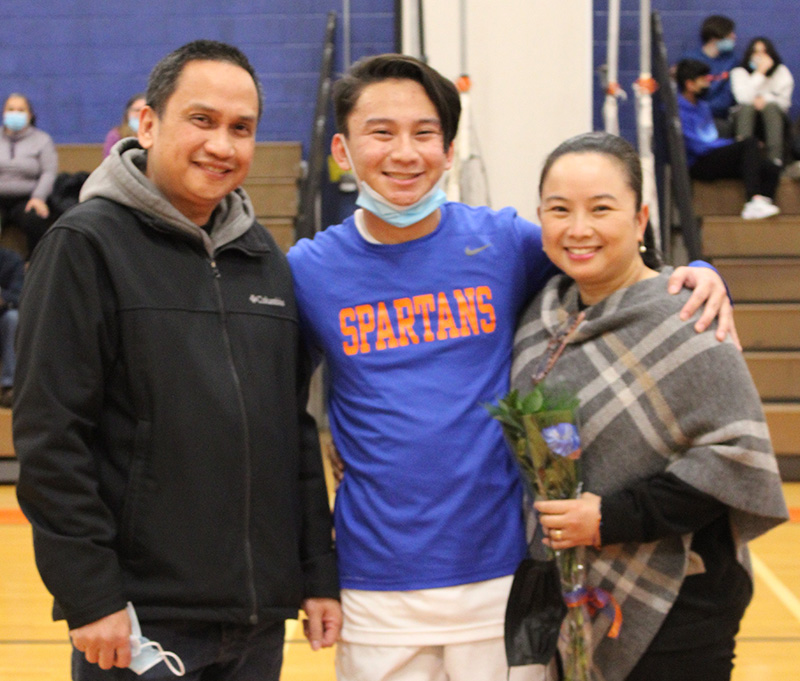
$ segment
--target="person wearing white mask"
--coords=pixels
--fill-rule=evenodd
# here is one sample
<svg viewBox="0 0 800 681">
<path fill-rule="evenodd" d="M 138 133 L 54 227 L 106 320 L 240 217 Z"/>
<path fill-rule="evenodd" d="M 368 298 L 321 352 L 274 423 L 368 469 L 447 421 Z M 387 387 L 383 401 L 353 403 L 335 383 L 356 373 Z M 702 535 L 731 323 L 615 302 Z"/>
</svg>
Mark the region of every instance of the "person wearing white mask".
<svg viewBox="0 0 800 681">
<path fill-rule="evenodd" d="M 139 116 L 142 109 L 146 103 L 145 94 L 140 92 L 130 97 L 126 104 L 120 124 L 114 127 L 108 132 L 104 141 L 103 152 L 103 158 L 108 156 L 113 146 L 121 139 L 128 137 L 136 137 L 139 125 Z"/>
<path fill-rule="evenodd" d="M 36 116 L 28 99 L 23 94 L 13 93 L 6 99 L 3 109 L 3 126 L 0 138 L 0 221 L 3 225 L 14 224 L 26 234 L 28 254 L 32 251 L 48 227 L 50 211 L 47 201 L 52 191 L 58 169 L 57 152 L 51 136 L 36 127 Z"/>
<path fill-rule="evenodd" d="M 732 90 L 738 106 L 734 116 L 736 127 L 736 139 L 742 139 L 755 135 L 764 140 L 767 157 L 778 166 L 782 166 L 787 153 L 785 146 L 785 130 L 789 120 L 788 116 L 794 85 L 793 75 L 784 63 L 771 40 L 762 36 L 751 40 L 746 49 L 741 65 L 732 70 L 730 76 Z"/>
<path fill-rule="evenodd" d="M 721 137 L 732 137 L 734 132 L 731 110 L 735 103 L 731 88 L 730 73 L 741 62 L 735 51 L 736 39 L 735 22 L 728 17 L 720 15 L 712 15 L 703 20 L 700 31 L 701 45 L 687 53 L 682 57 L 699 60 L 709 65 L 711 77 L 708 93 L 707 102 L 711 108 L 715 124 Z"/>
<path fill-rule="evenodd" d="M 357 61 L 332 89 L 338 132 L 332 140 L 332 155 L 342 168 L 353 173 L 360 191 L 354 216 L 296 244 L 288 253 L 305 341 L 328 361 L 329 413 L 334 445 L 344 463 L 334 510 L 344 623 L 337 651 L 337 678 L 341 681 L 398 681 L 403 680 L 506 681 L 508 672 L 503 639 L 504 613 L 513 574 L 526 552 L 520 483 L 500 429 L 483 406 L 508 391 L 512 341 L 517 317 L 524 304 L 557 271 L 542 251 L 540 229 L 508 208 L 498 211 L 446 201 L 440 182 L 451 163 L 461 104 L 454 84 L 414 57 L 390 54 Z M 684 267 L 671 282 L 676 293 L 687 280 L 698 284 L 693 308 L 714 288 L 703 316 L 705 326 L 722 306 L 723 336 L 732 322 L 723 283 L 712 269 Z M 511 681 L 538 678 L 542 668 L 530 665 L 512 670 Z"/>
</svg>

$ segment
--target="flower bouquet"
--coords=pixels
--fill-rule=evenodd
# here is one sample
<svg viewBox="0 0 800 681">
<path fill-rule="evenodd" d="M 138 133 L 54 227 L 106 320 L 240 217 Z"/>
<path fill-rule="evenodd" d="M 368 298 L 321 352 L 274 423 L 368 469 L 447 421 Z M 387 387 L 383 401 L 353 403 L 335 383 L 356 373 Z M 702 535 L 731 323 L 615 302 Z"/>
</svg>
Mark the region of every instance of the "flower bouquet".
<svg viewBox="0 0 800 681">
<path fill-rule="evenodd" d="M 554 500 L 577 498 L 582 493 L 579 466 L 581 449 L 577 423 L 578 400 L 575 396 L 546 389 L 539 385 L 523 397 L 514 389 L 496 404 L 488 407 L 490 414 L 499 421 L 509 442 L 524 485 L 530 498 Z M 561 631 L 564 654 L 564 680 L 569 681 L 589 681 L 589 624 L 584 585 L 583 546 L 556 551 L 548 548 L 548 554 L 555 558 L 560 575 L 562 590 L 568 609 Z"/>
</svg>

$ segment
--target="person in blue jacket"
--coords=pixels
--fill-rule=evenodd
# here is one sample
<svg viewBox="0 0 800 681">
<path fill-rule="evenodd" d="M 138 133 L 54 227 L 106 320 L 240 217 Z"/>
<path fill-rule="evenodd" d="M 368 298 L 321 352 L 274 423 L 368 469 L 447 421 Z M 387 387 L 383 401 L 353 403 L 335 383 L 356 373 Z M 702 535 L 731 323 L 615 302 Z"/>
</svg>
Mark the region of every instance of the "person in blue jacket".
<svg viewBox="0 0 800 681">
<path fill-rule="evenodd" d="M 700 31 L 700 45 L 684 55 L 684 58 L 697 60 L 706 63 L 710 70 L 708 101 L 716 125 L 721 136 L 728 137 L 733 136 L 733 123 L 731 117 L 731 109 L 735 104 L 730 81 L 730 73 L 741 61 L 735 51 L 736 38 L 734 21 L 728 17 L 720 15 L 711 15 L 703 21 Z"/>
<path fill-rule="evenodd" d="M 678 106 L 690 175 L 697 180 L 708 181 L 725 178 L 741 178 L 744 182 L 746 201 L 741 212 L 743 219 L 762 219 L 780 214 L 780 208 L 773 202 L 780 175 L 780 168 L 764 157 L 756 139 L 751 137 L 738 141 L 720 136 L 713 120 L 709 104 L 705 101 L 709 88 L 709 66 L 703 62 L 686 58 L 678 63 L 676 73 L 679 91 Z"/>
</svg>

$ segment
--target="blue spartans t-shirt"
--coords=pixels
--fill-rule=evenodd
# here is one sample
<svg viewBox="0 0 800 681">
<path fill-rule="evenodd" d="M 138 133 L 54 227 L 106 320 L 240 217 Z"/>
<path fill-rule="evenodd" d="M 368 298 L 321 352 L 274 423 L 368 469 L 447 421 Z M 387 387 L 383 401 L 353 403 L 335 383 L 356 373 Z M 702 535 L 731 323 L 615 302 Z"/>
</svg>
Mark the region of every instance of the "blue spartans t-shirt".
<svg viewBox="0 0 800 681">
<path fill-rule="evenodd" d="M 507 393 L 514 330 L 521 307 L 556 271 L 542 252 L 540 229 L 508 208 L 498 212 L 449 202 L 443 206 L 441 223 L 433 233 L 405 244 L 369 244 L 358 232 L 353 218 L 300 242 L 288 252 L 301 318 L 309 345 L 325 354 L 330 372 L 329 413 L 333 438 L 347 469 L 336 496 L 335 525 L 342 588 L 372 590 L 412 590 L 464 584 L 511 574 L 526 552 L 518 475 L 498 425 L 484 407 Z"/>
</svg>

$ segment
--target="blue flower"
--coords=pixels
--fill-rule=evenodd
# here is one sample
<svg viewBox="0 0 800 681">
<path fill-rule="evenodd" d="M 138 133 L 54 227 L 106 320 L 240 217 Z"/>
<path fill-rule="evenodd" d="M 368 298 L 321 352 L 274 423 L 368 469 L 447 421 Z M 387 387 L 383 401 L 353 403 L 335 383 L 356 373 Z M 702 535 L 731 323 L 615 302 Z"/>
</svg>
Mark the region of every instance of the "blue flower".
<svg viewBox="0 0 800 681">
<path fill-rule="evenodd" d="M 561 423 L 556 425 L 544 428 L 542 431 L 542 435 L 546 443 L 552 452 L 559 456 L 568 457 L 580 448 L 580 440 L 577 428 L 571 423 Z"/>
</svg>

